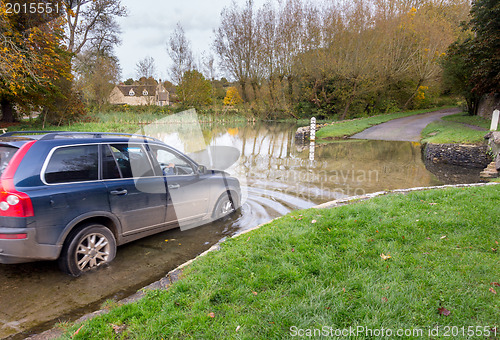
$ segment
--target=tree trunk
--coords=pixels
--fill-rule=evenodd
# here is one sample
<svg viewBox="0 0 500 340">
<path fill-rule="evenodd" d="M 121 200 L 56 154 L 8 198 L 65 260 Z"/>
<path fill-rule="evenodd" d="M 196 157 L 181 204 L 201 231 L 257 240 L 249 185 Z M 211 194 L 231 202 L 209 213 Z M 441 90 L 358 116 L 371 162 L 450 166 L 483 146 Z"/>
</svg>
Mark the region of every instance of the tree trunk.
<svg viewBox="0 0 500 340">
<path fill-rule="evenodd" d="M 12 103 L 11 101 L 5 98 L 2 98 L 0 102 L 1 107 L 2 117 L 1 121 L 4 122 L 13 122 L 15 121 L 15 117 L 13 108 Z"/>
<path fill-rule="evenodd" d="M 408 106 L 413 99 L 416 95 L 418 93 L 418 89 L 419 89 L 423 82 L 424 81 L 420 80 L 419 81 L 413 93 L 410 97 L 406 102 L 404 105 L 404 109 L 406 110 Z"/>
<path fill-rule="evenodd" d="M 349 108 L 353 101 L 356 95 L 357 86 L 357 82 L 354 83 L 353 91 L 352 96 L 351 94 L 350 98 L 349 98 L 343 113 L 340 118 L 340 120 L 344 120 L 347 116 L 347 115 Z"/>
<path fill-rule="evenodd" d="M 256 81 L 252 80 L 251 83 L 252 88 L 253 92 L 253 97 L 255 101 L 259 96 L 260 88 L 260 87 Z"/>
<path fill-rule="evenodd" d="M 293 90 L 294 80 L 293 76 L 289 75 L 288 75 L 287 79 L 288 83 L 288 93 L 290 105 L 293 106 L 294 101 L 293 98 Z"/>
<path fill-rule="evenodd" d="M 269 81 L 269 91 L 271 107 L 274 111 L 274 109 L 276 106 L 274 93 L 275 83 L 275 78 L 274 76 L 270 76 Z"/>
<path fill-rule="evenodd" d="M 242 79 L 239 80 L 239 81 L 241 89 L 242 89 L 241 94 L 243 96 L 241 96 L 244 103 L 248 102 L 248 98 L 246 88 L 246 80 Z"/>
</svg>

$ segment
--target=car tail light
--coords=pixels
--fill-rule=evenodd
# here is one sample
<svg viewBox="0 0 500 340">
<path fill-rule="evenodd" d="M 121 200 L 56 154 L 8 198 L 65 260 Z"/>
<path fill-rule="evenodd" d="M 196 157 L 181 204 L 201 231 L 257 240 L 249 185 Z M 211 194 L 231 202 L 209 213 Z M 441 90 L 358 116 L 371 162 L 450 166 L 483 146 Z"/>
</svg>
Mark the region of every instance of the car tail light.
<svg viewBox="0 0 500 340">
<path fill-rule="evenodd" d="M 27 234 L 25 233 L 21 233 L 17 234 L 0 234 L 0 239 L 7 240 L 12 240 L 27 239 Z"/>
<path fill-rule="evenodd" d="M 27 217 L 34 216 L 33 206 L 30 197 L 25 193 L 17 191 L 14 184 L 13 179 L 21 161 L 27 152 L 36 141 L 32 141 L 23 145 L 15 154 L 12 158 L 0 179 L 0 216 L 17 217 Z"/>
</svg>

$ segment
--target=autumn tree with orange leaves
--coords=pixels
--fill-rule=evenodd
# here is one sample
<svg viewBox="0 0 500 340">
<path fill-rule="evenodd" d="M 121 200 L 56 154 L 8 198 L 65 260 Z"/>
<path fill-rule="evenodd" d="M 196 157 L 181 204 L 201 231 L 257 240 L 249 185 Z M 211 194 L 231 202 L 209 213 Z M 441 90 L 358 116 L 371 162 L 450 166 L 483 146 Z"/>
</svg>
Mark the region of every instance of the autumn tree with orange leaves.
<svg viewBox="0 0 500 340">
<path fill-rule="evenodd" d="M 13 122 L 16 118 L 14 107 L 21 111 L 48 105 L 51 100 L 61 94 L 59 82 L 71 80 L 70 56 L 61 45 L 64 21 L 57 19 L 37 25 L 32 22 L 25 16 L 7 13 L 5 2 L 0 0 L 0 102 L 2 113 L 2 122 Z"/>
</svg>

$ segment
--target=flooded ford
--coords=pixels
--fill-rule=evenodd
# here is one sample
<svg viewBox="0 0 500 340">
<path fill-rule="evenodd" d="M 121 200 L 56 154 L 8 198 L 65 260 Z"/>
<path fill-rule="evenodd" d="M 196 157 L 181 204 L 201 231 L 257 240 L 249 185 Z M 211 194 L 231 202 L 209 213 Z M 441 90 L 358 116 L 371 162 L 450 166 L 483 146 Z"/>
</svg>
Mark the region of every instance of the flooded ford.
<svg viewBox="0 0 500 340">
<path fill-rule="evenodd" d="M 115 260 L 107 266 L 96 271 L 74 278 L 59 271 L 56 262 L 52 261 L 10 265 L 0 265 L 0 337 L 12 336 L 19 338 L 48 329 L 58 322 L 72 320 L 101 307 L 106 300 L 119 300 L 133 294 L 136 290 L 157 280 L 179 265 L 193 258 L 221 240 L 297 209 L 305 209 L 331 200 L 384 190 L 458 183 L 470 183 L 479 181 L 479 169 L 466 169 L 455 167 L 445 167 L 423 163 L 420 143 L 359 140 L 342 140 L 326 144 L 304 145 L 294 139 L 297 125 L 284 123 L 249 123 L 251 124 L 211 125 L 192 127 L 187 124 L 157 126 L 143 132 L 179 149 L 200 162 L 207 154 L 202 151 L 228 147 L 238 150 L 238 155 L 224 158 L 218 165 L 240 180 L 243 195 L 241 208 L 228 218 L 193 228 L 177 228 L 123 245 L 118 250 Z M 214 157 L 210 157 L 205 163 L 214 163 Z M 209 167 L 215 164 L 203 164 Z"/>
</svg>

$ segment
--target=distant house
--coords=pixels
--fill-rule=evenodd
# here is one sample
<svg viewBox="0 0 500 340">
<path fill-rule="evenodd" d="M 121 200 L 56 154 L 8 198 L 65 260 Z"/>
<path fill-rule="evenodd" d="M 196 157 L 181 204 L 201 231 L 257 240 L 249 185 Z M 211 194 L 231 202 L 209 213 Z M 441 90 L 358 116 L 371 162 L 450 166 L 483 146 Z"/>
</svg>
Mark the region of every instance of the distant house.
<svg viewBox="0 0 500 340">
<path fill-rule="evenodd" d="M 170 105 L 170 97 L 169 93 L 161 83 L 157 85 L 116 85 L 109 97 L 109 103 L 114 104 L 143 105 L 151 105 L 166 106 Z"/>
</svg>

